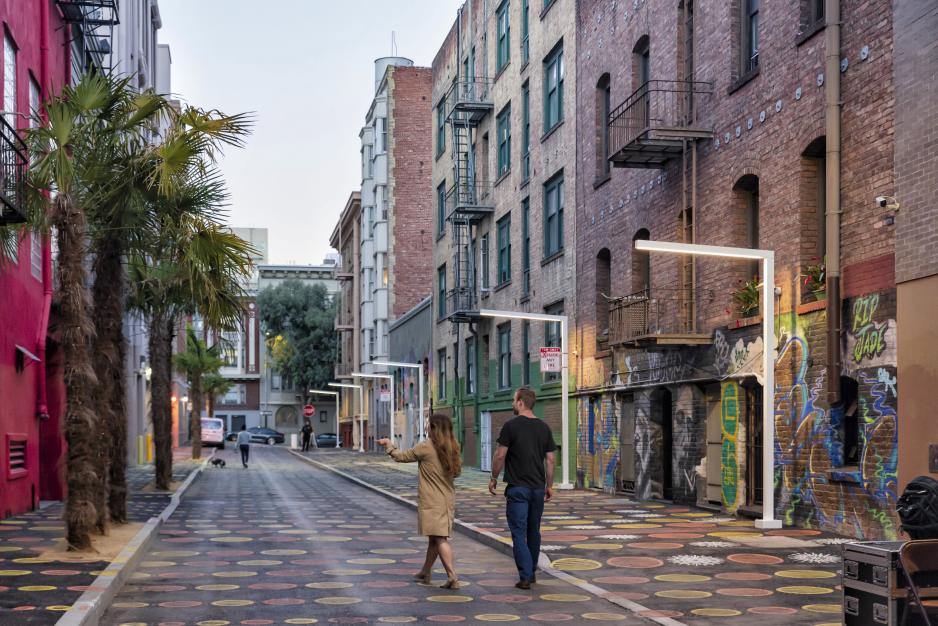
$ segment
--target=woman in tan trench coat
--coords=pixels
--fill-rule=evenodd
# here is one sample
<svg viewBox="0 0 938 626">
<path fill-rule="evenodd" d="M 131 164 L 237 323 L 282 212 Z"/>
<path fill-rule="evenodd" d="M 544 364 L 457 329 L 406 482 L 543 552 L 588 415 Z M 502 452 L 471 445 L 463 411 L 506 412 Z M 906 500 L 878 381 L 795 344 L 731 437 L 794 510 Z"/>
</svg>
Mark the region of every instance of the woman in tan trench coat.
<svg viewBox="0 0 938 626">
<path fill-rule="evenodd" d="M 452 534 L 455 512 L 455 478 L 461 474 L 461 462 L 458 442 L 454 438 L 450 419 L 446 415 L 432 414 L 429 421 L 429 441 L 421 442 L 409 450 L 403 451 L 398 449 L 386 438 L 378 440 L 378 444 L 384 446 L 391 457 L 398 462 L 418 462 L 418 533 L 428 537 L 428 544 L 424 566 L 414 578 L 419 582 L 430 585 L 432 568 L 437 558 L 441 560 L 448 577 L 447 583 L 441 588 L 458 589 L 458 581 L 454 566 L 453 551 L 447 538 Z"/>
</svg>

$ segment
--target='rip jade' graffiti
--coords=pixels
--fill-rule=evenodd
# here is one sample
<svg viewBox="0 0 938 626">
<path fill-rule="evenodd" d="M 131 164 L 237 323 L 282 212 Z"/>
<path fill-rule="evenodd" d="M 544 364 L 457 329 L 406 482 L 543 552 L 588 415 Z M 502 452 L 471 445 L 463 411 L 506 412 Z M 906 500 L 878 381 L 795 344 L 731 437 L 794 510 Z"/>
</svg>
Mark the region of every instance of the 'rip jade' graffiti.
<svg viewBox="0 0 938 626">
<path fill-rule="evenodd" d="M 851 333 L 856 340 L 854 346 L 852 355 L 855 362 L 859 364 L 865 359 L 878 356 L 886 350 L 886 333 L 888 329 L 888 321 L 879 322 L 875 321 L 874 317 L 879 305 L 880 294 L 871 294 L 866 296 L 856 298 L 853 307 L 853 320 L 851 326 Z"/>
<path fill-rule="evenodd" d="M 722 467 L 722 497 L 724 506 L 730 513 L 735 512 L 738 507 L 739 481 L 738 447 L 737 436 L 738 432 L 739 394 L 739 385 L 733 381 L 722 384 L 721 395 L 721 419 L 722 441 L 721 455 Z"/>
</svg>

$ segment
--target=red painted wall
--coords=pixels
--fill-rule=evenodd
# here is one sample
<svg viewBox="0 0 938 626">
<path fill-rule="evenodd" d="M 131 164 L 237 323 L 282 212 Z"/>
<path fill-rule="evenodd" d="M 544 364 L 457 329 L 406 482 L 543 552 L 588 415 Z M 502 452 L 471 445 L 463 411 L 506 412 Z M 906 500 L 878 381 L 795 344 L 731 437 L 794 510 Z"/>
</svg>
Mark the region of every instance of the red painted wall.
<svg viewBox="0 0 938 626">
<path fill-rule="evenodd" d="M 17 345 L 37 355 L 43 306 L 43 282 L 32 275 L 30 261 L 31 241 L 27 236 L 20 244 L 16 260 L 5 259 L 0 267 L 0 518 L 26 511 L 35 506 L 40 498 L 57 499 L 63 497 L 60 462 L 64 448 L 62 437 L 61 420 L 64 395 L 59 367 L 48 367 L 48 383 L 49 420 L 38 420 L 36 411 L 38 382 L 41 371 L 39 364 L 26 357 L 22 371 L 17 371 Z M 13 38 L 17 51 L 17 111 L 25 113 L 29 110 L 29 80 L 41 81 L 40 39 L 42 30 L 41 12 L 43 2 L 49 6 L 48 38 L 49 42 L 47 94 L 57 92 L 68 78 L 66 30 L 53 0 L 0 0 L 0 18 L 4 33 Z M 26 456 L 27 472 L 11 476 L 8 443 L 11 434 L 25 435 L 27 443 Z M 28 126 L 28 120 L 16 118 L 19 129 Z M 50 342 L 48 357 L 55 358 L 54 346 Z M 0 64 L 0 86 L 4 66 Z"/>
</svg>

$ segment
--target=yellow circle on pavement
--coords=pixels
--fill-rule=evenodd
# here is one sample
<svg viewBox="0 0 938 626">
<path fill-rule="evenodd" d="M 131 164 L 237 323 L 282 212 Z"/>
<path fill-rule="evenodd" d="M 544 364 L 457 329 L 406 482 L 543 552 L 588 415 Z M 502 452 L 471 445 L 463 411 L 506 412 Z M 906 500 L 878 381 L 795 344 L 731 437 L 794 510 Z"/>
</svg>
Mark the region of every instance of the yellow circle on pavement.
<svg viewBox="0 0 938 626">
<path fill-rule="evenodd" d="M 148 603 L 142 602 L 126 601 L 124 602 L 115 602 L 111 604 L 112 607 L 117 608 L 144 608 L 148 606 Z"/>
<path fill-rule="evenodd" d="M 473 598 L 468 596 L 452 595 L 448 595 L 444 596 L 431 596 L 427 597 L 427 600 L 432 602 L 451 603 L 462 603 L 469 602 L 473 600 Z"/>
<path fill-rule="evenodd" d="M 622 544 L 610 543 L 576 543 L 578 544 L 572 544 L 572 548 L 592 550 L 617 550 L 622 548 Z"/>
<path fill-rule="evenodd" d="M 600 563 L 594 560 L 578 558 L 561 558 L 552 562 L 552 568 L 563 571 L 582 571 L 598 569 L 602 567 Z"/>
<path fill-rule="evenodd" d="M 692 614 L 700 616 L 715 617 L 731 617 L 741 615 L 740 611 L 732 609 L 712 608 L 699 608 L 691 610 Z"/>
<path fill-rule="evenodd" d="M 372 570 L 362 569 L 332 569 L 330 570 L 325 570 L 321 573 L 328 575 L 341 576 L 347 575 L 348 576 L 358 576 L 370 574 Z"/>
<path fill-rule="evenodd" d="M 256 576 L 258 572 L 246 571 L 228 571 L 226 572 L 213 572 L 212 575 L 216 577 L 229 578 L 239 578 Z"/>
<path fill-rule="evenodd" d="M 615 613 L 595 612 L 588 613 L 584 613 L 582 617 L 589 620 L 602 621 L 621 621 L 628 618 L 624 615 Z"/>
<path fill-rule="evenodd" d="M 545 594 L 540 596 L 541 599 L 549 601 L 562 602 L 580 602 L 589 600 L 590 596 L 575 594 L 566 594 L 560 593 L 558 594 Z"/>
<path fill-rule="evenodd" d="M 253 605 L 255 601 L 246 599 L 228 599 L 224 600 L 217 600 L 210 603 L 215 606 L 226 607 L 236 607 Z"/>
<path fill-rule="evenodd" d="M 288 624 L 314 624 L 319 622 L 316 618 L 290 618 L 283 621 Z"/>
<path fill-rule="evenodd" d="M 838 604 L 809 604 L 802 607 L 805 611 L 820 613 L 840 613 L 842 609 L 842 605 Z"/>
<path fill-rule="evenodd" d="M 273 549 L 261 551 L 261 554 L 271 556 L 291 556 L 302 555 L 307 554 L 307 550 L 295 549 Z"/>
<path fill-rule="evenodd" d="M 323 581 L 321 582 L 312 582 L 305 585 L 307 588 L 316 589 L 341 589 L 355 586 L 351 583 L 334 581 Z"/>
<path fill-rule="evenodd" d="M 780 570 L 773 575 L 784 578 L 809 579 L 817 579 L 832 578 L 837 576 L 836 572 L 820 570 Z"/>
<path fill-rule="evenodd" d="M 239 589 L 240 587 L 239 585 L 229 584 L 207 584 L 201 585 L 195 587 L 196 590 L 205 591 L 229 591 Z"/>
<path fill-rule="evenodd" d="M 21 591 L 32 592 L 36 592 L 56 590 L 56 586 L 42 585 L 32 585 L 30 586 L 22 586 L 17 589 Z"/>
<path fill-rule="evenodd" d="M 697 590 L 692 590 L 677 589 L 673 590 L 667 590 L 659 591 L 655 593 L 656 596 L 674 599 L 700 599 L 709 597 L 713 594 L 709 592 Z"/>
<path fill-rule="evenodd" d="M 255 560 L 250 560 L 238 561 L 238 565 L 247 566 L 268 566 L 279 565 L 284 562 L 277 560 L 271 560 L 257 559 Z"/>
<path fill-rule="evenodd" d="M 475 616 L 475 619 L 482 621 L 493 622 L 502 622 L 517 621 L 521 619 L 520 616 L 511 614 L 480 614 Z"/>
<path fill-rule="evenodd" d="M 662 575 L 655 576 L 655 580 L 666 582 L 680 582 L 684 583 L 695 582 L 702 582 L 710 580 L 711 576 L 690 574 L 664 574 Z"/>
<path fill-rule="evenodd" d="M 662 524 L 658 524 L 639 522 L 634 523 L 630 523 L 614 524 L 611 527 L 619 529 L 639 529 L 660 528 Z"/>
<path fill-rule="evenodd" d="M 21 576 L 28 575 L 32 573 L 30 570 L 0 570 L 0 576 Z"/>
<path fill-rule="evenodd" d="M 336 605 L 353 604 L 361 602 L 360 598 L 342 596 L 340 597 L 325 597 L 313 600 L 317 603 L 331 605 Z"/>
<path fill-rule="evenodd" d="M 811 595 L 820 595 L 834 592 L 832 588 L 812 586 L 784 586 L 777 589 L 779 592 L 788 594 Z"/>
</svg>

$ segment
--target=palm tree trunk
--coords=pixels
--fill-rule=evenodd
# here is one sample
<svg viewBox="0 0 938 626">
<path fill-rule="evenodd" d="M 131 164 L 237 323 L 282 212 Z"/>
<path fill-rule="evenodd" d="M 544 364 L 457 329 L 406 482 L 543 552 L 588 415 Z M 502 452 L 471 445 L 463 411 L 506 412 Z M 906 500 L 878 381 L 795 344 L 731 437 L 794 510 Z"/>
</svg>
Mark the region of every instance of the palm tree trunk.
<svg viewBox="0 0 938 626">
<path fill-rule="evenodd" d="M 190 421 L 190 430 L 192 441 L 192 459 L 199 459 L 201 456 L 201 421 L 203 397 L 202 390 L 202 377 L 201 373 L 197 372 L 192 377 L 190 392 L 193 406 Z"/>
<path fill-rule="evenodd" d="M 149 320 L 149 350 L 152 371 L 151 384 L 151 416 L 154 432 L 155 458 L 155 487 L 160 490 L 169 490 L 172 478 L 172 433 L 171 380 L 172 370 L 170 365 L 172 336 L 169 323 L 163 314 L 154 313 Z"/>
<path fill-rule="evenodd" d="M 127 498 L 126 475 L 127 452 L 126 431 L 126 394 L 123 368 L 126 350 L 123 328 L 125 283 L 120 238 L 108 232 L 98 239 L 95 252 L 93 296 L 94 302 L 96 338 L 95 343 L 95 366 L 98 383 L 97 397 L 100 404 L 100 416 L 99 441 L 107 443 L 104 461 L 107 468 L 107 509 L 99 512 L 98 528 L 106 522 L 105 513 L 115 523 L 122 524 L 126 522 L 127 514 L 126 504 Z"/>
<path fill-rule="evenodd" d="M 208 417 L 214 417 L 215 411 L 215 404 L 214 395 L 213 393 L 209 395 L 207 403 L 208 403 Z"/>
<path fill-rule="evenodd" d="M 89 315 L 90 306 L 86 286 L 85 256 L 86 224 L 84 213 L 75 206 L 68 194 L 60 193 L 54 203 L 54 222 L 58 230 L 59 264 L 59 280 L 58 293 L 60 317 L 59 323 L 64 363 L 63 369 L 66 394 L 65 423 L 65 437 L 68 445 L 66 470 L 67 494 L 65 513 L 67 541 L 71 550 L 85 550 L 91 547 L 90 533 L 94 530 L 98 516 L 95 501 L 95 492 L 99 490 L 100 479 L 96 462 L 96 448 L 95 444 L 97 420 L 92 396 L 96 383 L 95 374 L 91 362 L 90 349 L 94 331 Z"/>
</svg>

